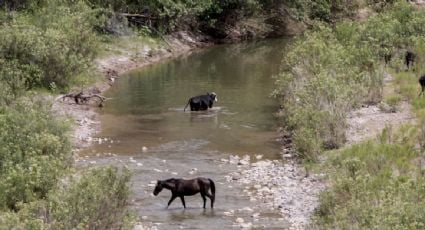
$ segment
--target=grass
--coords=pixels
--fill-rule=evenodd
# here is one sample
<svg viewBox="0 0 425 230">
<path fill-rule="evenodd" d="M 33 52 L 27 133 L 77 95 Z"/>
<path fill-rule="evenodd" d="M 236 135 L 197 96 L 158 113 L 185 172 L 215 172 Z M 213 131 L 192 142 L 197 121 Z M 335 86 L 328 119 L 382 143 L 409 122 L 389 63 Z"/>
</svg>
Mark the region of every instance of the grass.
<svg viewBox="0 0 425 230">
<path fill-rule="evenodd" d="M 161 47 L 165 47 L 167 44 L 161 38 L 157 38 L 148 36 L 138 35 L 130 35 L 128 36 L 122 36 L 118 37 L 110 36 L 102 36 L 100 48 L 98 58 L 102 58 L 113 55 L 117 55 L 132 54 L 136 53 L 145 47 L 147 47 L 150 49 L 155 49 Z"/>
<path fill-rule="evenodd" d="M 396 106 L 403 100 L 412 104 L 412 111 L 415 115 L 417 122 L 413 124 L 402 125 L 396 129 L 390 126 L 386 127 L 377 139 L 357 144 L 343 149 L 327 152 L 325 156 L 327 160 L 314 169 L 328 174 L 330 184 L 329 189 L 320 195 L 320 204 L 311 227 L 317 229 L 425 229 L 425 214 L 423 210 L 425 206 L 425 156 L 423 150 L 425 146 L 425 97 L 419 97 L 420 87 L 415 72 L 395 72 L 389 69 L 394 79 L 384 87 L 383 99 L 389 106 Z"/>
</svg>

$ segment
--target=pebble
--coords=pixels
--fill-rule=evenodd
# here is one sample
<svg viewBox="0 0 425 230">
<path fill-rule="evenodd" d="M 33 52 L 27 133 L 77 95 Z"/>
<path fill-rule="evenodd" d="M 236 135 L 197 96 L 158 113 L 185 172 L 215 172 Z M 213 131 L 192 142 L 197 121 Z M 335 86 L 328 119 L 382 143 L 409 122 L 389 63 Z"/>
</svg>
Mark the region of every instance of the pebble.
<svg viewBox="0 0 425 230">
<path fill-rule="evenodd" d="M 249 223 L 241 223 L 240 226 L 244 229 L 248 229 L 252 228 L 252 223 L 248 222 Z"/>
<path fill-rule="evenodd" d="M 243 161 L 249 162 L 249 158 L 245 156 L 241 159 L 236 156 L 229 156 L 229 163 L 236 164 L 240 166 L 237 173 L 231 173 L 226 178 L 227 181 L 236 181 L 244 187 L 243 191 L 245 195 L 249 197 L 250 202 L 253 202 L 253 206 L 261 205 L 260 208 L 277 210 L 281 213 L 282 217 L 274 219 L 280 221 L 286 221 L 290 224 L 298 229 L 305 229 L 309 222 L 310 218 L 318 204 L 318 194 L 326 188 L 319 178 L 323 178 L 325 174 L 312 174 L 305 179 L 305 169 L 292 162 L 283 164 L 283 162 L 278 160 L 260 160 L 250 165 L 253 167 L 242 167 Z M 261 213 L 257 212 L 251 215 L 253 221 L 258 222 Z M 246 210 L 246 212 L 253 213 L 252 209 L 248 207 L 250 209 L 239 209 L 238 211 Z M 241 228 L 241 223 L 245 223 L 247 228 L 253 227 L 244 222 L 238 222 Z M 265 221 L 264 217 L 260 220 Z M 285 155 L 289 158 L 290 155 Z"/>
<path fill-rule="evenodd" d="M 236 217 L 236 222 L 239 223 L 244 223 L 244 219 L 240 217 L 238 217 L 237 219 Z"/>
<path fill-rule="evenodd" d="M 133 230 L 144 230 L 144 227 L 140 224 L 136 224 L 135 226 L 134 224 Z"/>
<path fill-rule="evenodd" d="M 142 149 L 143 152 L 145 152 L 149 149 L 145 146 L 143 146 Z"/>
<path fill-rule="evenodd" d="M 254 210 L 249 207 L 245 207 L 241 209 L 238 211 L 245 212 L 254 212 L 252 211 Z"/>
<path fill-rule="evenodd" d="M 234 214 L 230 212 L 225 211 L 227 212 L 223 212 L 223 215 L 226 216 L 231 216 Z"/>
<path fill-rule="evenodd" d="M 254 215 L 253 213 L 251 217 L 255 218 L 259 218 L 260 214 L 261 213 L 254 213 Z"/>
</svg>

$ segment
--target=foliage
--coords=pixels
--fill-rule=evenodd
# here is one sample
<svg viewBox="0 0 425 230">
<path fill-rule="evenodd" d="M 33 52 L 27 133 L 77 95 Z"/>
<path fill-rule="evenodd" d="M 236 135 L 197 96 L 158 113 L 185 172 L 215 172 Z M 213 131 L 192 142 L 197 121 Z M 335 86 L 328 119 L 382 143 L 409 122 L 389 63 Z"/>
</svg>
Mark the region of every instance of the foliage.
<svg viewBox="0 0 425 230">
<path fill-rule="evenodd" d="M 408 4 L 404 3 L 397 3 L 387 12 L 375 16 L 364 22 L 345 22 L 335 25 L 333 29 L 319 25 L 315 31 L 308 33 L 301 39 L 290 47 L 285 55 L 282 72 L 276 79 L 276 89 L 273 94 L 282 99 L 282 104 L 285 111 L 284 123 L 293 134 L 295 145 L 300 155 L 308 159 L 313 159 L 324 149 L 333 148 L 343 145 L 345 138 L 345 118 L 350 110 L 361 103 L 376 103 L 382 100 L 383 80 L 383 73 L 379 67 L 384 56 L 390 54 L 396 59 L 403 60 L 405 49 L 398 51 L 396 47 L 411 47 L 419 60 L 424 55 L 423 42 L 424 33 L 418 23 L 425 20 L 425 16 L 421 11 L 417 11 Z M 401 97 L 394 97 L 388 101 L 396 106 Z M 409 97 L 413 98 L 412 86 L 400 90 L 410 93 Z M 418 64 L 415 68 L 419 71 L 422 67 Z"/>
<path fill-rule="evenodd" d="M 88 70 L 95 55 L 97 41 L 93 30 L 94 18 L 88 13 L 90 9 L 82 3 L 71 5 L 55 4 L 61 1 L 50 0 L 50 4 L 45 7 L 37 8 L 30 14 L 16 14 L 5 12 L 4 14 L 8 16 L 3 21 L 0 31 L 0 38 L 2 42 L 0 46 L 0 80 L 4 81 L 8 86 L 7 90 L 11 92 L 7 94 L 13 97 L 18 96 L 20 91 L 30 89 L 39 86 L 49 88 L 52 83 L 59 87 L 67 87 L 74 76 Z"/>
<path fill-rule="evenodd" d="M 335 34 L 331 29 L 324 27 L 317 31 L 309 33 L 304 38 L 292 45 L 286 55 L 284 63 L 284 72 L 275 78 L 277 88 L 274 93 L 282 98 L 282 103 L 285 110 L 285 123 L 293 133 L 295 145 L 301 155 L 312 159 L 321 151 L 322 147 L 333 148 L 337 147 L 344 143 L 345 137 L 345 117 L 352 107 L 356 106 L 365 98 L 376 100 L 373 96 L 376 90 L 380 91 L 378 74 L 370 65 L 374 66 L 375 60 L 363 61 L 357 57 L 370 55 L 364 46 L 356 49 L 353 44 L 344 44 L 340 40 L 341 34 Z M 358 52 L 352 52 L 355 48 Z"/>
<path fill-rule="evenodd" d="M 58 188 L 48 195 L 50 218 L 54 220 L 51 224 L 52 227 L 58 229 L 120 229 L 123 219 L 128 213 L 125 212 L 129 190 L 128 183 L 130 179 L 130 174 L 128 170 L 118 172 L 117 168 L 110 167 L 106 168 L 96 168 L 88 170 L 76 177 L 70 177 Z"/>
<path fill-rule="evenodd" d="M 50 189 L 55 185 L 59 178 L 69 166 L 71 154 L 69 143 L 65 134 L 66 130 L 66 126 L 52 117 L 44 106 L 39 102 L 23 101 L 12 107 L 2 107 L 0 114 L 0 204 L 0 210 L 6 210 L 8 209 L 17 210 L 19 202 L 30 202 L 45 197 Z"/>
<path fill-rule="evenodd" d="M 109 167 L 104 168 L 96 168 L 84 170 L 76 176 L 69 176 L 61 180 L 58 186 L 49 192 L 46 198 L 29 203 L 20 203 L 18 212 L 0 212 L 0 227 L 8 229 L 123 229 L 127 229 L 133 220 L 126 208 L 129 190 L 128 183 L 131 174 L 126 170 L 119 172 L 117 168 Z"/>
<path fill-rule="evenodd" d="M 411 142 L 405 140 L 413 140 L 417 133 L 413 127 L 404 127 L 400 134 L 387 133 L 383 143 L 368 142 L 357 145 L 332 155 L 327 164 L 322 168 L 326 168 L 332 184 L 330 189 L 322 194 L 320 198 L 320 204 L 315 219 L 315 227 L 319 229 L 421 229 L 425 226 L 423 208 L 425 204 L 425 182 L 418 152 L 413 149 L 415 141 Z"/>
</svg>

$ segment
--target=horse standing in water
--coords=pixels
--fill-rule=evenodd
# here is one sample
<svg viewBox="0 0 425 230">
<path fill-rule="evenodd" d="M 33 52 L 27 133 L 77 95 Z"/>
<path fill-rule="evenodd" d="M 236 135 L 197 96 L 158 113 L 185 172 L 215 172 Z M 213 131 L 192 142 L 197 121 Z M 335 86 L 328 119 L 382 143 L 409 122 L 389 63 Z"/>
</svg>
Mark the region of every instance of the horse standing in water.
<svg viewBox="0 0 425 230">
<path fill-rule="evenodd" d="M 206 196 L 211 200 L 211 208 L 213 208 L 215 197 L 215 185 L 213 181 L 208 178 L 199 177 L 189 180 L 181 179 L 177 179 L 173 178 L 165 180 L 158 180 L 158 181 L 153 193 L 156 196 L 161 192 L 163 188 L 170 190 L 172 193 L 171 199 L 169 201 L 167 207 L 172 203 L 175 198 L 180 197 L 180 198 L 185 209 L 186 208 L 184 196 L 191 196 L 196 194 L 200 192 L 204 203 L 203 207 L 205 210 L 206 202 Z M 208 193 L 209 189 L 211 189 L 211 194 Z"/>
</svg>

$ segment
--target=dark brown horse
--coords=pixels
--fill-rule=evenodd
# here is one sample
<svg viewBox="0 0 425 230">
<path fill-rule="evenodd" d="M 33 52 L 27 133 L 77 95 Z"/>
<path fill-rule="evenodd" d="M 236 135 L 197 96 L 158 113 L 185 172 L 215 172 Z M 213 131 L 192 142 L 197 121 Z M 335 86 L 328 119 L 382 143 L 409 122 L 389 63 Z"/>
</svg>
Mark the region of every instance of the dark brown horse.
<svg viewBox="0 0 425 230">
<path fill-rule="evenodd" d="M 200 192 L 204 203 L 203 208 L 205 208 L 206 204 L 206 197 L 210 198 L 211 202 L 211 208 L 213 208 L 215 197 L 215 185 L 213 181 L 208 178 L 200 177 L 188 180 L 182 179 L 177 179 L 173 178 L 165 180 L 158 180 L 158 181 L 153 193 L 156 196 L 161 192 L 163 188 L 168 189 L 172 192 L 172 196 L 168 203 L 167 208 L 172 202 L 176 197 L 181 197 L 180 198 L 185 209 L 186 208 L 184 196 L 191 196 L 196 194 Z M 208 193 L 209 189 L 211 189 L 211 194 Z"/>
</svg>

